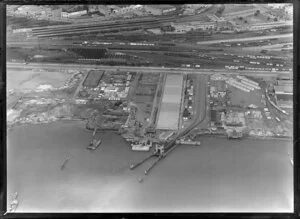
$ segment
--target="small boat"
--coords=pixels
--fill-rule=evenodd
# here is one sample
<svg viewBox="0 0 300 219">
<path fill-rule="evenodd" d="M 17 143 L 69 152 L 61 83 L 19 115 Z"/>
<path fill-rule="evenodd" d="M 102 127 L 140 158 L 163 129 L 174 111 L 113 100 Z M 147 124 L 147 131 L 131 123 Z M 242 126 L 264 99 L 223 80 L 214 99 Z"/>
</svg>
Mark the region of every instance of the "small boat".
<svg viewBox="0 0 300 219">
<path fill-rule="evenodd" d="M 65 170 L 64 169 L 67 163 L 70 159 L 70 157 L 67 157 L 64 161 L 62 165 L 61 166 L 61 170 Z"/>
<path fill-rule="evenodd" d="M 94 150 L 96 150 L 98 148 L 102 141 L 99 139 L 98 141 L 94 139 L 93 139 L 88 146 L 87 149 Z"/>
</svg>

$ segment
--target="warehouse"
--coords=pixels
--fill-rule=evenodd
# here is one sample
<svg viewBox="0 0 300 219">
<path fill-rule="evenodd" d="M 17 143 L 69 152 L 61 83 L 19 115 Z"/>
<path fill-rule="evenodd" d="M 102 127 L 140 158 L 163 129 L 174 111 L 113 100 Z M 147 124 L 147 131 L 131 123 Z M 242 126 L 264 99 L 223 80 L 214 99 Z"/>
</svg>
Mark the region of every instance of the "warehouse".
<svg viewBox="0 0 300 219">
<path fill-rule="evenodd" d="M 280 108 L 292 108 L 293 106 L 293 86 L 292 81 L 285 81 L 279 80 L 277 86 L 274 86 L 276 96 L 276 100 L 277 104 Z"/>
<path fill-rule="evenodd" d="M 292 86 L 284 85 L 276 85 L 278 86 L 274 86 L 275 92 L 276 95 L 281 94 L 289 95 L 293 95 L 293 88 Z"/>
<path fill-rule="evenodd" d="M 162 98 L 161 108 L 159 112 L 157 127 L 157 129 L 166 130 L 178 130 L 178 128 L 180 109 L 182 92 L 183 76 L 181 75 L 175 75 L 169 74 L 166 78 L 165 86 Z"/>
<path fill-rule="evenodd" d="M 61 17 L 65 18 L 74 17 L 79 17 L 83 15 L 86 15 L 87 14 L 87 10 L 81 10 L 83 11 L 78 11 L 70 13 L 66 12 L 61 12 Z"/>
</svg>

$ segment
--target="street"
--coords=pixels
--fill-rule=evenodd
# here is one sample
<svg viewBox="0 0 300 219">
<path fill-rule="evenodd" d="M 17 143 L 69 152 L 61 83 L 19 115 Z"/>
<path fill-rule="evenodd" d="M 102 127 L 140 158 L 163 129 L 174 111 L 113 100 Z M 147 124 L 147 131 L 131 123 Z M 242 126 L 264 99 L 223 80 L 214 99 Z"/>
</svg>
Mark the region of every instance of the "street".
<svg viewBox="0 0 300 219">
<path fill-rule="evenodd" d="M 166 73 L 179 74 L 186 73 L 199 74 L 210 75 L 218 73 L 222 74 L 237 75 L 249 75 L 262 76 L 260 77 L 267 76 L 267 77 L 274 76 L 283 76 L 292 75 L 292 72 L 286 71 L 279 71 L 275 72 L 265 71 L 260 71 L 238 70 L 233 70 L 229 71 L 224 69 L 205 69 L 183 68 L 177 68 L 155 67 L 145 67 L 123 66 L 106 66 L 102 65 L 80 64 L 65 64 L 43 63 L 29 63 L 29 64 L 13 62 L 7 62 L 7 68 L 37 69 L 58 69 L 56 70 L 65 69 L 72 69 L 78 70 L 82 69 L 86 70 L 93 69 L 99 69 L 107 71 L 116 71 L 120 70 L 125 71 L 132 71 L 150 73 Z"/>
</svg>

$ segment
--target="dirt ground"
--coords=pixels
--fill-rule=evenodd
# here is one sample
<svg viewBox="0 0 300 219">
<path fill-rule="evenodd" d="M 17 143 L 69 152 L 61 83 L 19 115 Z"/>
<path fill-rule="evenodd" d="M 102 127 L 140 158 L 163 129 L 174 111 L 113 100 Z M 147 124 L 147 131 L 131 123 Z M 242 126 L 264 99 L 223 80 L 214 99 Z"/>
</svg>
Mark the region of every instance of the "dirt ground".
<svg viewBox="0 0 300 219">
<path fill-rule="evenodd" d="M 56 72 L 51 72 L 39 70 L 34 70 L 12 69 L 8 69 L 7 72 L 7 90 L 12 89 L 21 91 L 28 90 L 33 90 L 42 84 L 48 84 L 53 86 L 54 87 L 59 87 L 63 86 L 65 81 L 69 76 L 68 74 L 55 71 Z"/>
</svg>

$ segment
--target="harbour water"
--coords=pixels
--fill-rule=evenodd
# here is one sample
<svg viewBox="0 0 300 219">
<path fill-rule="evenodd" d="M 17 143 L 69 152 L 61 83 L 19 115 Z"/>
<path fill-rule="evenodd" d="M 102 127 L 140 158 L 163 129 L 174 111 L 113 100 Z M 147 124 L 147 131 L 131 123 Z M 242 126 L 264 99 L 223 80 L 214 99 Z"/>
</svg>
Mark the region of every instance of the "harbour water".
<svg viewBox="0 0 300 219">
<path fill-rule="evenodd" d="M 139 160 L 148 154 L 148 152 L 133 152 L 128 144 L 117 133 L 97 133 L 95 137 L 101 139 L 102 143 L 97 150 L 93 151 L 85 149 L 92 137 L 92 131 L 87 131 L 79 121 L 61 121 L 47 124 L 31 125 L 16 127 L 8 132 L 7 146 L 8 158 L 8 199 L 13 193 L 18 192 L 19 205 L 16 212 L 237 212 L 293 212 L 293 167 L 289 159 L 292 154 L 292 142 L 277 140 L 228 140 L 223 138 L 203 137 L 201 141 L 201 146 L 179 146 L 151 171 L 142 184 L 137 181 L 152 160 L 132 171 L 129 168 L 130 163 Z M 62 171 L 60 166 L 69 158 Z"/>
</svg>

